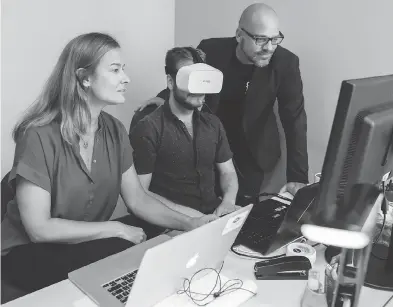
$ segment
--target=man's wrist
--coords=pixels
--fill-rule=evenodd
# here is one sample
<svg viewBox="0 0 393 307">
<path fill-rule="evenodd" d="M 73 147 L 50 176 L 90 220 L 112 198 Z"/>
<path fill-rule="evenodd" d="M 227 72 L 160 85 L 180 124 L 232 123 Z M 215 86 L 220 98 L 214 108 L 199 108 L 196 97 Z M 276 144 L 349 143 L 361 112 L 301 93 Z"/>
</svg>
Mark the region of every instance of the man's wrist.
<svg viewBox="0 0 393 307">
<path fill-rule="evenodd" d="M 225 204 L 235 205 L 236 203 L 236 197 L 234 197 L 224 196 L 220 205 L 227 205 Z"/>
<path fill-rule="evenodd" d="M 189 231 L 194 229 L 195 227 L 196 229 L 196 222 L 197 218 L 191 217 L 185 215 L 186 219 L 185 217 L 184 229 L 182 230 L 187 231 Z"/>
</svg>

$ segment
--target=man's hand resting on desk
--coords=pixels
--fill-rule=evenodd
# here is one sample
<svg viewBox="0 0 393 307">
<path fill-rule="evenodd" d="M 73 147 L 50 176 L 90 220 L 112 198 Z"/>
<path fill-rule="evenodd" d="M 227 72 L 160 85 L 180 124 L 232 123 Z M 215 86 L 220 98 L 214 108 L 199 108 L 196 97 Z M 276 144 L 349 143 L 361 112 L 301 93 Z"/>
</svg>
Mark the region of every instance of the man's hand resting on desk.
<svg viewBox="0 0 393 307">
<path fill-rule="evenodd" d="M 214 212 L 214 213 L 216 216 L 220 216 L 228 214 L 241 208 L 241 207 L 238 206 L 230 202 L 223 201 L 217 208 Z"/>
<path fill-rule="evenodd" d="M 281 189 L 279 193 L 282 194 L 280 193 L 288 192 L 294 196 L 296 196 L 295 195 L 299 189 L 300 189 L 307 185 L 306 184 L 297 182 L 288 182 L 288 183 L 284 185 Z"/>
</svg>

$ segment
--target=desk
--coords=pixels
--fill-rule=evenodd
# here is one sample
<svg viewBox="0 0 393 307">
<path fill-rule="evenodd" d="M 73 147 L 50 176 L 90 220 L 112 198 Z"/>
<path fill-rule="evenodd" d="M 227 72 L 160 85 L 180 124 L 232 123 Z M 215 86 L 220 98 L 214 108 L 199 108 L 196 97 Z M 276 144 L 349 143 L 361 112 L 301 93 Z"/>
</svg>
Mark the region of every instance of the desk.
<svg viewBox="0 0 393 307">
<path fill-rule="evenodd" d="M 241 306 L 245 307 L 298 307 L 306 284 L 306 280 L 264 281 L 256 281 L 258 288 L 258 294 Z M 4 307 L 28 307 L 32 306 L 49 307 L 77 307 L 77 302 L 87 297 L 67 279 L 48 287 L 5 304 Z M 253 268 L 254 260 L 246 259 L 229 252 L 225 260 L 223 270 L 223 274 L 230 278 L 255 279 L 253 275 Z M 382 307 L 393 294 L 392 292 L 383 291 L 362 287 L 359 307 Z M 325 260 L 324 262 L 323 246 L 317 246 L 317 260 L 314 267 L 323 273 Z M 393 307 L 393 300 L 386 307 Z"/>
</svg>

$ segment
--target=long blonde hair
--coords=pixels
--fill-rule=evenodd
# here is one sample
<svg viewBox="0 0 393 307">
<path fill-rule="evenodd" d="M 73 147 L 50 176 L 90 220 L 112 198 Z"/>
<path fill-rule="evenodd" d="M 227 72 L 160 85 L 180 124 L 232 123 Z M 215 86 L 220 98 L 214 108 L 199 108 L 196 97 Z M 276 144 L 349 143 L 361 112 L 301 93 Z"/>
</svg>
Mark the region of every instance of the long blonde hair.
<svg viewBox="0 0 393 307">
<path fill-rule="evenodd" d="M 119 43 L 109 35 L 101 33 L 88 33 L 76 37 L 69 42 L 63 50 L 55 66 L 40 95 L 27 111 L 19 123 L 14 127 L 13 134 L 13 138 L 15 142 L 31 127 L 37 127 L 46 125 L 55 120 L 60 121 L 61 134 L 65 141 L 71 144 L 76 141 L 78 135 L 86 133 L 87 128 L 90 124 L 91 116 L 87 101 L 87 95 L 82 83 L 83 79 L 87 76 L 93 74 L 100 60 L 104 54 L 113 49 L 120 47 Z"/>
</svg>

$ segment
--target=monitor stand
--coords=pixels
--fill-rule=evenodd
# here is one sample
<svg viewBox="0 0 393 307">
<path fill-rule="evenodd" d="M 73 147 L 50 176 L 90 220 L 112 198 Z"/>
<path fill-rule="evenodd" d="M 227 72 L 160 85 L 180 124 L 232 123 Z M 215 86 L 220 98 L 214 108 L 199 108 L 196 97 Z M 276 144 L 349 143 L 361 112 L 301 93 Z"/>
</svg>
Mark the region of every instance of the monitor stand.
<svg viewBox="0 0 393 307">
<path fill-rule="evenodd" d="M 393 291 L 393 237 L 391 235 L 390 246 L 388 247 L 382 244 L 374 244 L 370 253 L 369 258 L 367 272 L 365 277 L 364 286 L 376 289 L 389 291 Z M 333 256 L 339 255 L 342 249 L 332 246 L 328 246 L 325 251 L 325 259 L 329 264 Z"/>
</svg>

